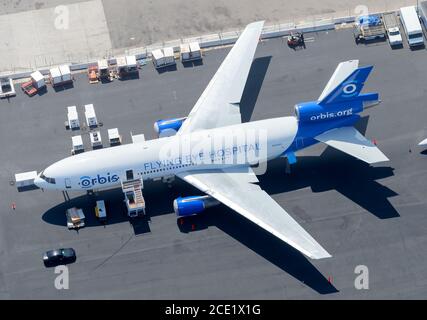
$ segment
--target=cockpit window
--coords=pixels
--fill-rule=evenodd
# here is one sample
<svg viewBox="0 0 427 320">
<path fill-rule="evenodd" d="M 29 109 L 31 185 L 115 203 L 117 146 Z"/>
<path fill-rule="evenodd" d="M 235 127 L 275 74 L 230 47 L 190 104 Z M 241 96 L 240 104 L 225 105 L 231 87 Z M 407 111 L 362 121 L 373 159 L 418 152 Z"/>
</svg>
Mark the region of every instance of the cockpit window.
<svg viewBox="0 0 427 320">
<path fill-rule="evenodd" d="M 40 174 L 40 178 L 46 181 L 47 183 L 52 184 L 56 184 L 56 180 L 53 178 L 46 177 L 43 172 Z"/>
</svg>

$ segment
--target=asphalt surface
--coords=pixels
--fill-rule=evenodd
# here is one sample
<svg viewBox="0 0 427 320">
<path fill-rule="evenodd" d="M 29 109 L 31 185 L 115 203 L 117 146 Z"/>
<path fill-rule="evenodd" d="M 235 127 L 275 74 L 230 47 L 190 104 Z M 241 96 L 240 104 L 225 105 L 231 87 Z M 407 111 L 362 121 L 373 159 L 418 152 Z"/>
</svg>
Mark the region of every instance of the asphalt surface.
<svg viewBox="0 0 427 320">
<path fill-rule="evenodd" d="M 427 110 L 425 106 L 426 50 L 411 51 L 407 48 L 392 50 L 386 42 L 355 46 L 350 29 L 306 35 L 307 49 L 292 51 L 280 38 L 259 43 L 242 104 L 243 121 L 292 115 L 294 103 L 317 99 L 338 63 L 350 59 L 360 59 L 360 65 L 374 64 L 375 68 L 365 86 L 365 92 L 379 91 L 383 102 L 366 113 L 369 117 L 366 133 L 392 161 L 369 166 L 342 153 L 319 145 L 300 153 L 291 175 L 286 175 L 283 160 L 271 161 L 267 174 L 259 177 L 261 186 L 334 256 L 324 260 L 309 260 L 282 242 L 225 207 L 217 207 L 180 225 L 173 213 L 172 202 L 175 197 L 200 193 L 181 182 L 176 182 L 171 189 L 160 183 L 146 183 L 144 192 L 148 208 L 148 218 L 131 225 L 126 218 L 120 190 L 104 192 L 93 197 L 78 193 L 70 194 L 71 202 L 65 203 L 62 193 L 35 191 L 18 193 L 15 187 L 10 185 L 14 173 L 42 169 L 53 162 L 69 155 L 72 135 L 64 127 L 67 106 L 76 104 L 83 122 L 83 104 L 93 103 L 99 120 L 104 123 L 101 132 L 105 144 L 107 128 L 118 127 L 127 144 L 131 141 L 129 132 L 146 134 L 146 138 L 154 137 L 152 126 L 156 119 L 186 116 L 227 53 L 229 48 L 207 51 L 202 65 L 185 68 L 179 63 L 175 71 L 157 73 L 150 64 L 142 68 L 139 79 L 89 86 L 85 75 L 76 76 L 75 87 L 56 92 L 50 86 L 46 94 L 29 98 L 19 92 L 16 98 L 0 101 L 0 260 L 0 297 L 4 299 L 28 298 L 119 299 L 199 299 L 226 298 L 318 299 L 425 298 L 427 293 L 427 247 L 426 152 L 415 145 L 427 136 L 426 124 Z M 59 247 L 73 247 L 77 253 L 77 262 L 69 266 L 70 290 L 58 290 L 54 288 L 55 272 L 42 266 L 42 252 Z M 78 232 L 68 230 L 65 225 L 65 208 L 75 205 L 84 207 L 88 226 Z M 104 227 L 96 221 L 93 211 L 96 198 L 106 199 L 110 222 Z M 369 268 L 369 290 L 357 290 L 354 285 L 358 264 Z M 88 146 L 89 138 L 86 134 L 83 139 Z M 12 202 L 16 202 L 16 210 L 11 209 Z"/>
</svg>

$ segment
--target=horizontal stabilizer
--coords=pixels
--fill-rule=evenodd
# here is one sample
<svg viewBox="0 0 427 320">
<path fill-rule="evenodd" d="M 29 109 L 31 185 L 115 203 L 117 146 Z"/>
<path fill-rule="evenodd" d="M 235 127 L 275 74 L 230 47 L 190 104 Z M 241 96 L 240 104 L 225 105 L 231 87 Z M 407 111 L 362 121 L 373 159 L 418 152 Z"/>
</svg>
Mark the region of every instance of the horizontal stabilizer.
<svg viewBox="0 0 427 320">
<path fill-rule="evenodd" d="M 353 127 L 343 127 L 341 128 L 333 129 L 315 137 L 315 139 L 365 162 L 371 164 L 379 162 L 390 161 L 372 142 L 368 140 Z"/>
</svg>

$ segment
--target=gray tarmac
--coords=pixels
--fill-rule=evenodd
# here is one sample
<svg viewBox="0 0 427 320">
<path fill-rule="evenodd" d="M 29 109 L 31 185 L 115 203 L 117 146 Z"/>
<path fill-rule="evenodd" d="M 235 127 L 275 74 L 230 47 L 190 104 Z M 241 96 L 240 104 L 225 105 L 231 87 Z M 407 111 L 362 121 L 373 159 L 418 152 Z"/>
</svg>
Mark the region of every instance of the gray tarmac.
<svg viewBox="0 0 427 320">
<path fill-rule="evenodd" d="M 230 49 L 226 48 L 206 52 L 202 65 L 185 68 L 178 62 L 177 69 L 158 74 L 150 63 L 142 68 L 139 79 L 89 86 L 85 75 L 77 75 L 74 87 L 55 92 L 50 86 L 46 94 L 29 98 L 19 91 L 16 98 L 0 101 L 0 287 L 0 299 L 177 299 L 344 299 L 427 298 L 427 199 L 427 153 L 416 144 L 427 136 L 426 124 L 425 83 L 427 72 L 426 49 L 411 51 L 406 47 L 393 50 L 384 42 L 356 46 L 350 30 L 306 34 L 307 48 L 295 51 L 289 49 L 282 39 L 263 41 L 258 47 L 242 102 L 242 116 L 244 121 L 292 115 L 294 103 L 317 99 L 338 63 L 350 59 L 360 59 L 360 65 L 375 65 L 364 92 L 379 91 L 382 101 L 380 105 L 367 111 L 359 127 L 367 127 L 366 136 L 375 141 L 391 162 L 369 166 L 342 153 L 319 145 L 300 153 L 291 175 L 286 175 L 284 160 L 269 162 L 268 172 L 259 178 L 261 186 L 334 256 L 330 259 L 310 260 L 225 207 L 218 207 L 180 224 L 173 213 L 172 202 L 175 197 L 200 194 L 178 180 L 171 189 L 160 183 L 147 183 L 145 193 L 149 217 L 132 225 L 126 218 L 120 190 L 106 191 L 91 197 L 78 193 L 70 193 L 71 203 L 65 203 L 62 193 L 35 191 L 19 193 L 10 183 L 15 172 L 41 170 L 53 162 L 69 155 L 72 134 L 64 128 L 67 105 L 77 105 L 83 122 L 83 104 L 93 103 L 102 126 L 101 133 L 105 144 L 107 128 L 118 127 L 126 143 L 130 142 L 130 131 L 154 138 L 152 126 L 156 119 L 186 116 Z M 69 266 L 70 290 L 55 290 L 54 283 L 56 274 L 42 265 L 42 252 L 56 247 L 73 247 L 77 252 L 77 262 Z M 88 226 L 78 232 L 68 230 L 65 225 L 65 208 L 75 205 L 84 207 Z M 94 201 L 99 198 L 106 199 L 109 210 L 109 223 L 105 226 L 99 225 L 93 214 Z M 354 285 L 358 264 L 369 267 L 369 290 L 357 290 Z M 16 211 L 10 208 L 12 202 L 16 202 Z M 87 132 L 83 140 L 88 144 Z"/>
</svg>

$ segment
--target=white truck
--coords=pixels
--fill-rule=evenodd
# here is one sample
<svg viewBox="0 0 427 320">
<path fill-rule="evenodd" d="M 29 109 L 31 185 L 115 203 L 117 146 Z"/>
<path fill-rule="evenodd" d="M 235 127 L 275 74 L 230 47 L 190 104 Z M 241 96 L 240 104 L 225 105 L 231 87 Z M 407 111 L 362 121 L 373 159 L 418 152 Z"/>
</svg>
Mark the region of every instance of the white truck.
<svg viewBox="0 0 427 320">
<path fill-rule="evenodd" d="M 102 142 L 101 136 L 99 131 L 93 131 L 95 132 L 90 132 L 90 137 L 91 145 L 93 149 L 98 149 L 103 147 Z"/>
<path fill-rule="evenodd" d="M 95 112 L 93 104 L 88 104 L 84 106 L 85 110 L 85 113 L 86 123 L 89 128 L 93 128 L 98 126 L 97 118 Z"/>
<path fill-rule="evenodd" d="M 408 43 L 410 48 L 422 46 L 424 45 L 423 34 L 422 30 L 417 11 L 415 6 L 409 6 L 407 7 L 402 7 L 400 10 L 400 18 L 407 37 Z"/>
<path fill-rule="evenodd" d="M 80 128 L 80 125 L 77 110 L 76 106 L 70 106 L 68 107 L 67 108 L 67 124 L 70 130 L 76 130 Z"/>
<path fill-rule="evenodd" d="M 121 137 L 119 133 L 118 128 L 114 128 L 112 129 L 108 129 L 108 135 L 110 146 L 114 146 L 122 144 L 121 143 Z"/>
<path fill-rule="evenodd" d="M 387 34 L 389 42 L 392 47 L 399 46 L 403 45 L 401 33 L 400 35 L 399 23 L 395 13 L 391 12 L 392 13 L 384 13 L 383 16 L 383 20 L 384 24 Z"/>
<path fill-rule="evenodd" d="M 81 135 L 77 135 L 72 137 L 72 147 L 71 154 L 74 155 L 79 153 L 84 152 L 84 147 L 82 137 Z"/>
</svg>

